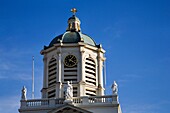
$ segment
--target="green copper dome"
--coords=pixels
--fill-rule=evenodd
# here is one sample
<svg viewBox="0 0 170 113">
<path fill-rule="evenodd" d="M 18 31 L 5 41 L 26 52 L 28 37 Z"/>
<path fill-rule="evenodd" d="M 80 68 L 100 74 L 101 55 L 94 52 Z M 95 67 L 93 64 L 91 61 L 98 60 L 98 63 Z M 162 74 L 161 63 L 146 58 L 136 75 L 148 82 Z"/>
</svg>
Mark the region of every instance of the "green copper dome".
<svg viewBox="0 0 170 113">
<path fill-rule="evenodd" d="M 81 23 L 78 17 L 77 18 L 75 14 L 77 11 L 74 7 L 71 11 L 73 12 L 72 18 L 71 16 L 68 20 L 68 26 L 65 33 L 54 38 L 50 43 L 48 47 L 46 47 L 44 48 L 52 47 L 54 44 L 61 43 L 61 42 L 65 44 L 67 43 L 71 43 L 69 44 L 73 43 L 84 42 L 86 44 L 93 46 L 97 46 L 93 39 L 87 35 L 82 33 L 81 30 L 80 25 Z"/>
<path fill-rule="evenodd" d="M 74 43 L 83 42 L 89 45 L 96 46 L 96 44 L 92 38 L 80 32 L 75 32 L 77 31 L 74 32 L 68 31 L 63 34 L 56 37 L 50 42 L 49 47 L 53 46 L 53 45 L 61 42 L 64 43 Z"/>
</svg>

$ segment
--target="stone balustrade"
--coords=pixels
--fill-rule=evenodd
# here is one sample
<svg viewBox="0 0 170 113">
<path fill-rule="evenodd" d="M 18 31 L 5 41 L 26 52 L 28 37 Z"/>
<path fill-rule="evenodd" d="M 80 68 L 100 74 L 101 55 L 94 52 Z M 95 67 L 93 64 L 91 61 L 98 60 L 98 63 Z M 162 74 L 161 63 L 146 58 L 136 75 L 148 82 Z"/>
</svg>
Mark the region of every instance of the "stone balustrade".
<svg viewBox="0 0 170 113">
<path fill-rule="evenodd" d="M 77 97 L 73 97 L 72 102 L 72 104 L 76 106 L 81 105 L 97 104 L 103 104 L 101 103 L 107 104 L 105 103 L 111 104 L 115 104 L 117 103 L 118 105 L 118 101 L 117 97 L 118 99 L 117 95 L 108 95 L 106 96 L 95 96 L 87 97 L 89 96 Z M 25 109 L 28 108 L 44 107 L 53 107 L 61 105 L 63 105 L 65 100 L 64 98 L 60 98 L 56 99 L 37 99 L 25 100 L 21 100 L 21 105 L 20 107 Z"/>
</svg>

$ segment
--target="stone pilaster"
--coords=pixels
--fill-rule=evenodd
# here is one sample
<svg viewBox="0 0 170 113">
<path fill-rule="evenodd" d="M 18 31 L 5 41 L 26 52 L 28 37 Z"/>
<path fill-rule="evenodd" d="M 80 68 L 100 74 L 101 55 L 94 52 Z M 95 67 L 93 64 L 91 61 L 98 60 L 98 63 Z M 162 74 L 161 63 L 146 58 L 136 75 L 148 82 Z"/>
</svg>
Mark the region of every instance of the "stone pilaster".
<svg viewBox="0 0 170 113">
<path fill-rule="evenodd" d="M 81 69 L 80 77 L 80 81 L 86 82 L 85 81 L 85 65 L 84 56 L 85 50 L 84 52 L 84 47 L 82 47 L 80 48 L 81 56 L 81 61 L 80 65 L 81 63 L 80 67 L 81 65 L 80 71 Z"/>
<path fill-rule="evenodd" d="M 56 98 L 62 98 L 62 63 L 61 59 L 62 61 L 61 54 L 61 48 L 58 48 L 59 51 L 57 53 L 58 57 L 57 55 L 58 59 L 58 64 L 57 73 L 56 82 L 57 80 L 56 85 Z"/>
<path fill-rule="evenodd" d="M 47 62 L 46 54 L 43 59 L 44 67 L 43 80 L 43 88 L 47 88 L 48 86 L 47 79 L 48 81 L 47 73 L 48 75 L 47 69 L 48 71 Z"/>
<path fill-rule="evenodd" d="M 103 53 L 101 52 L 101 48 L 99 48 L 98 53 L 98 59 L 97 57 L 98 63 L 98 95 L 104 95 L 104 91 L 103 80 L 103 63 L 105 59 L 103 56 Z"/>
</svg>

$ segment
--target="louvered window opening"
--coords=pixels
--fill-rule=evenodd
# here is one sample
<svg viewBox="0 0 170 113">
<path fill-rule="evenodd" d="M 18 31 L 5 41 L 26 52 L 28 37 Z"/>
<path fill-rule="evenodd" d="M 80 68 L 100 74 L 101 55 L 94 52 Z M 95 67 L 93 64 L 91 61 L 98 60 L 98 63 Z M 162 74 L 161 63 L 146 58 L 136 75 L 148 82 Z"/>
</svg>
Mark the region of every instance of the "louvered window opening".
<svg viewBox="0 0 170 113">
<path fill-rule="evenodd" d="M 73 87 L 73 97 L 77 97 L 77 87 Z"/>
<path fill-rule="evenodd" d="M 96 96 L 96 91 L 91 89 L 86 89 L 86 96 Z"/>
<path fill-rule="evenodd" d="M 94 60 L 90 58 L 86 58 L 85 67 L 85 80 L 87 84 L 91 85 L 96 86 L 96 68 Z"/>
<path fill-rule="evenodd" d="M 55 98 L 55 89 L 54 89 L 50 91 L 48 93 L 48 98 Z"/>
<path fill-rule="evenodd" d="M 70 68 L 65 67 L 64 70 L 64 82 L 70 81 L 71 82 L 77 82 L 77 65 L 76 67 Z"/>
<path fill-rule="evenodd" d="M 51 89 L 48 93 L 48 98 L 54 98 L 55 96 L 55 92 L 56 92 L 55 88 L 56 82 L 57 66 L 57 62 L 56 59 L 52 58 L 49 63 L 48 68 L 48 87 Z"/>
<path fill-rule="evenodd" d="M 78 82 L 77 81 L 77 65 L 73 67 L 68 67 L 64 66 L 64 82 L 70 81 L 70 83 Z M 73 97 L 77 97 L 77 87 L 73 87 Z"/>
</svg>

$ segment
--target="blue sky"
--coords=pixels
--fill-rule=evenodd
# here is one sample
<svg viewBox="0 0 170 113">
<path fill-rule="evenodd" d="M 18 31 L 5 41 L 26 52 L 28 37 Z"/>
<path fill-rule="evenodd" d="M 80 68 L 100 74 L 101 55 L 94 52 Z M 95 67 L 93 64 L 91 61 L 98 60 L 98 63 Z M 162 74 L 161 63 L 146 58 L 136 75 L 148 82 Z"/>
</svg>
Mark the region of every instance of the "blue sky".
<svg viewBox="0 0 170 113">
<path fill-rule="evenodd" d="M 28 90 L 28 98 L 31 98 L 31 84 L 32 56 L 35 55 L 35 97 L 39 99 L 41 95 L 40 91 L 42 87 L 43 64 L 40 52 L 44 45 L 48 45 L 53 38 L 58 35 L 64 33 L 67 27 L 67 19 L 71 16 L 70 9 L 74 7 L 78 9 L 77 15 L 81 21 L 81 26 L 82 32 L 89 35 L 95 40 L 97 44 L 102 44 L 104 49 L 106 50 L 107 66 L 107 76 L 106 93 L 108 94 L 112 93 L 110 87 L 113 81 L 116 80 L 119 86 L 119 97 L 122 109 L 124 113 L 169 113 L 170 99 L 170 92 L 169 88 L 170 84 L 170 23 L 170 1 L 166 0 L 83 0 L 85 1 L 79 0 L 0 0 L 0 84 L 0 113 L 17 113 L 21 93 L 21 89 L 24 84 Z"/>
</svg>

